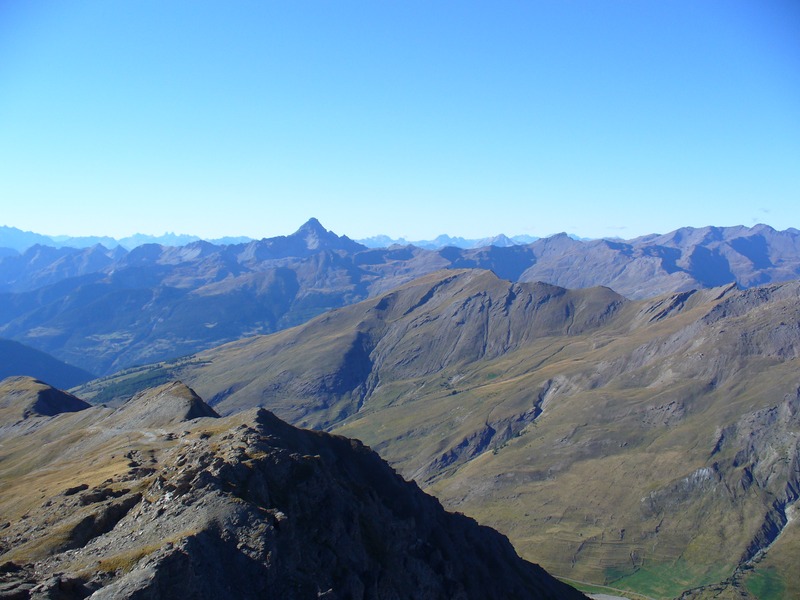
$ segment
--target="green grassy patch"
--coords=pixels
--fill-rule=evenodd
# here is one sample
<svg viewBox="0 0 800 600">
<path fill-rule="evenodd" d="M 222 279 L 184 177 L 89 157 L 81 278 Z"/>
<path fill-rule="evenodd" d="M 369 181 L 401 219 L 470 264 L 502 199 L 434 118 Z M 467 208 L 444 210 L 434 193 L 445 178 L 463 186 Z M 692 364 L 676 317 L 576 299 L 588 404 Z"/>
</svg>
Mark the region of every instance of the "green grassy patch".
<svg viewBox="0 0 800 600">
<path fill-rule="evenodd" d="M 617 588 L 598 585 L 585 583 L 566 578 L 558 577 L 558 579 L 585 594 L 602 594 L 614 596 L 618 596 L 622 593 L 631 600 L 647 600 L 648 596 L 643 596 L 627 590 L 624 591 Z"/>
<path fill-rule="evenodd" d="M 619 588 L 629 590 L 655 598 L 673 598 L 678 596 L 685 590 L 706 585 L 720 581 L 730 574 L 721 568 L 702 571 L 703 565 L 694 566 L 684 561 L 680 560 L 670 564 L 646 565 L 638 569 L 632 574 L 616 579 L 609 578 L 608 583 Z M 614 576 L 615 572 L 609 571 L 608 576 Z"/>
<path fill-rule="evenodd" d="M 780 600 L 787 597 L 786 592 L 786 588 L 780 576 L 776 573 L 774 569 L 758 569 L 745 579 L 745 586 L 748 592 L 761 600 Z"/>
</svg>

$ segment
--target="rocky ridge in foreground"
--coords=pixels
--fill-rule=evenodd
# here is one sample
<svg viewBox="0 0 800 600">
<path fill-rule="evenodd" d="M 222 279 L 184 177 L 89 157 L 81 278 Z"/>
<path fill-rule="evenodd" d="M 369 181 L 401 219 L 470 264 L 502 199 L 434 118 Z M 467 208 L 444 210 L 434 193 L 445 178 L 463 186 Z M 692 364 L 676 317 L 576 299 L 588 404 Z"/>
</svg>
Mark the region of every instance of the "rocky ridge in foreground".
<svg viewBox="0 0 800 600">
<path fill-rule="evenodd" d="M 462 515 L 446 513 L 438 502 L 401 478 L 373 452 L 355 439 L 296 429 L 262 408 L 220 419 L 183 384 L 172 383 L 140 395 L 116 411 L 101 406 L 53 416 L 28 415 L 24 420 L 8 421 L 0 435 L 0 598 L 345 598 L 580 598 L 584 596 L 518 557 L 505 537 Z M 159 423 L 148 421 L 143 413 L 158 415 Z"/>
</svg>

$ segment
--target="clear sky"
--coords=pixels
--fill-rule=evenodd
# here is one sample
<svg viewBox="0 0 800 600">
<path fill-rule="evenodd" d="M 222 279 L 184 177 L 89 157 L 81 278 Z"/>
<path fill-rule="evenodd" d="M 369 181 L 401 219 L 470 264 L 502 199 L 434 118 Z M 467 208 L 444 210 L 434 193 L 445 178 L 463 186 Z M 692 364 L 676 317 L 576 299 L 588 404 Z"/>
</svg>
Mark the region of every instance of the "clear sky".
<svg viewBox="0 0 800 600">
<path fill-rule="evenodd" d="M 233 234 L 261 238 L 290 233 L 312 215 L 334 231 L 357 239 L 380 233 L 421 240 L 441 233 L 480 238 L 500 233 L 542 235 L 565 231 L 588 237 L 638 235 L 689 226 L 767 223 L 779 229 L 800 226 L 800 4 L 795 0 L 552 0 L 548 1 L 326 0 L 96 0 L 0 0 L 0 224 L 52 235 L 110 235 L 188 233 L 210 238 Z"/>
</svg>

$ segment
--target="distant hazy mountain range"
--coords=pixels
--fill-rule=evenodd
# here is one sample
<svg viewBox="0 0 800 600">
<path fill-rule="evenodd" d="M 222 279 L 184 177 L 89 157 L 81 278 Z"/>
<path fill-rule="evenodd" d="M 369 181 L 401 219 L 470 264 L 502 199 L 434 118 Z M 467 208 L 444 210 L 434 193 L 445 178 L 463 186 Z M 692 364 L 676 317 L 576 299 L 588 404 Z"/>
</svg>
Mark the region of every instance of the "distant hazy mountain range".
<svg viewBox="0 0 800 600">
<path fill-rule="evenodd" d="M 541 238 L 527 235 L 517 235 L 510 237 L 503 234 L 488 238 L 474 239 L 468 239 L 461 237 L 453 237 L 443 234 L 432 240 L 426 240 L 408 241 L 403 238 L 391 238 L 385 235 L 380 235 L 358 240 L 357 241 L 369 248 L 386 248 L 397 245 L 404 246 L 411 245 L 426 249 L 439 249 L 447 247 L 456 247 L 466 249 L 479 248 L 491 246 L 504 247 L 529 244 Z M 576 239 L 580 239 L 575 236 L 570 236 Z"/>
<path fill-rule="evenodd" d="M 128 250 L 147 244 L 156 244 L 173 247 L 182 246 L 199 241 L 205 241 L 217 245 L 226 245 L 246 243 L 256 240 L 246 236 L 205 239 L 193 235 L 166 233 L 160 236 L 137 234 L 119 239 L 106 236 L 86 236 L 82 237 L 60 236 L 48 236 L 20 230 L 14 227 L 0 226 L 0 256 L 11 254 L 8 250 L 23 252 L 36 245 L 76 248 L 89 248 L 98 244 L 110 249 L 120 246 Z M 468 239 L 443 234 L 432 240 L 407 241 L 402 238 L 395 239 L 384 235 L 380 235 L 356 241 L 369 248 L 380 248 L 395 245 L 412 245 L 427 249 L 438 249 L 449 246 L 468 249 L 490 246 L 506 247 L 531 243 L 540 238 L 527 235 L 518 235 L 511 237 L 501 234 L 490 238 Z M 573 239 L 583 239 L 572 235 Z"/>
<path fill-rule="evenodd" d="M 4 250 L 12 249 L 18 252 L 23 252 L 36 245 L 50 246 L 57 248 L 89 248 L 99 244 L 110 249 L 120 246 L 129 250 L 145 244 L 155 243 L 165 246 L 182 246 L 202 239 L 192 235 L 168 233 L 160 236 L 137 234 L 120 239 L 116 239 L 108 236 L 84 236 L 80 237 L 66 236 L 49 236 L 21 230 L 14 227 L 0 226 L 0 257 Z M 234 244 L 252 241 L 251 237 L 225 237 L 206 241 L 216 244 Z"/>
<path fill-rule="evenodd" d="M 406 245 L 372 249 L 327 230 L 313 218 L 291 235 L 224 246 L 198 241 L 179 247 L 147 244 L 128 251 L 121 247 L 109 249 L 99 245 L 82 249 L 33 246 L 23 253 L 0 257 L 0 337 L 16 340 L 94 373 L 106 374 L 126 367 L 187 354 L 249 335 L 272 332 L 301 323 L 327 310 L 366 299 L 439 269 L 481 268 L 491 270 L 503 279 L 524 282 L 541 281 L 572 289 L 604 285 L 629 298 L 645 298 L 672 291 L 683 291 L 733 283 L 741 287 L 796 278 L 800 275 L 800 232 L 793 229 L 779 232 L 767 226 L 722 228 L 682 229 L 669 234 L 626 240 L 579 241 L 562 234 L 523 245 L 466 249 L 449 246 L 435 251 Z"/>
</svg>

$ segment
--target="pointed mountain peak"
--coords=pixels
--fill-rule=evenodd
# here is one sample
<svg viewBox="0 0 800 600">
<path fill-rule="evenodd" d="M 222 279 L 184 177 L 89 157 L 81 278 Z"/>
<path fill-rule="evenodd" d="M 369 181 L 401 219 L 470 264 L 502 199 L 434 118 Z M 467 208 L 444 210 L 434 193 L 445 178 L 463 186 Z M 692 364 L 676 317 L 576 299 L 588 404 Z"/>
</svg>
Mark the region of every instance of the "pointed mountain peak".
<svg viewBox="0 0 800 600">
<path fill-rule="evenodd" d="M 307 250 L 338 249 L 342 249 L 350 251 L 358 251 L 366 247 L 353 241 L 346 236 L 340 236 L 332 231 L 326 229 L 316 218 L 312 217 L 293 234 L 286 239 L 293 240 L 301 240 Z"/>
<path fill-rule="evenodd" d="M 340 238 L 336 234 L 325 229 L 317 219 L 312 217 L 297 230 L 290 238 L 302 239 L 306 247 L 310 250 L 314 250 L 331 246 L 336 246 Z"/>
<path fill-rule="evenodd" d="M 517 245 L 519 244 L 504 234 L 498 234 L 498 235 L 480 240 L 474 246 L 479 248 L 491 246 L 500 247 L 509 247 Z"/>
<path fill-rule="evenodd" d="M 324 234 L 329 233 L 322 225 L 319 220 L 314 217 L 312 217 L 307 221 L 298 229 L 297 233 L 305 232 L 312 232 L 320 234 Z"/>
</svg>

